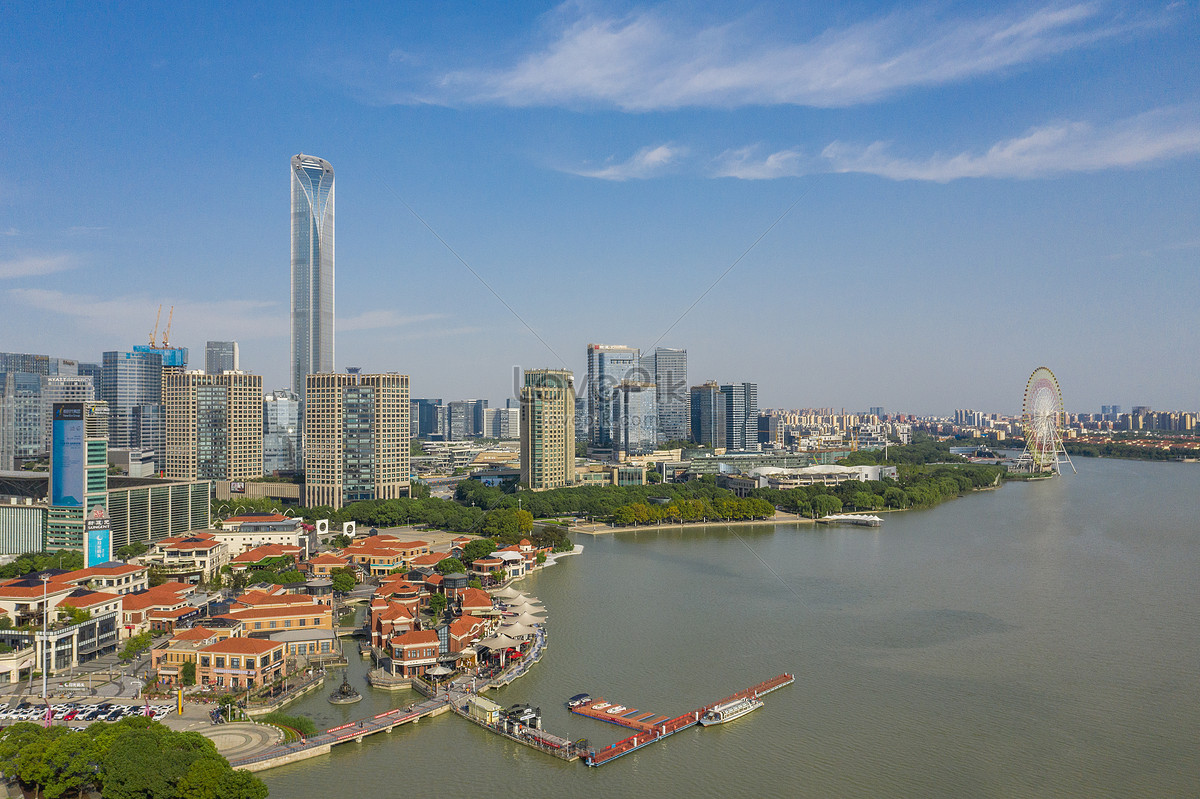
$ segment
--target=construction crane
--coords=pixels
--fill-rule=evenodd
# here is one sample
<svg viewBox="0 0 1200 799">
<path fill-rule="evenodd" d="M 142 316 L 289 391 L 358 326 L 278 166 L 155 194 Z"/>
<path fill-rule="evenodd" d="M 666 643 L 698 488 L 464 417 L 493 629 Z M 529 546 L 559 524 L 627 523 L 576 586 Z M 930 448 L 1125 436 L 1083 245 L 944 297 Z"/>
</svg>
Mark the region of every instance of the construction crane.
<svg viewBox="0 0 1200 799">
<path fill-rule="evenodd" d="M 149 346 L 154 349 L 155 346 L 155 340 L 156 340 L 159 322 L 161 315 L 161 305 L 160 303 L 156 316 L 156 320 L 154 328 L 150 335 L 149 342 Z"/>
<path fill-rule="evenodd" d="M 162 349 L 169 349 L 169 337 L 173 319 L 174 306 L 171 306 L 169 314 L 168 324 L 165 329 L 162 337 L 161 346 Z"/>
</svg>

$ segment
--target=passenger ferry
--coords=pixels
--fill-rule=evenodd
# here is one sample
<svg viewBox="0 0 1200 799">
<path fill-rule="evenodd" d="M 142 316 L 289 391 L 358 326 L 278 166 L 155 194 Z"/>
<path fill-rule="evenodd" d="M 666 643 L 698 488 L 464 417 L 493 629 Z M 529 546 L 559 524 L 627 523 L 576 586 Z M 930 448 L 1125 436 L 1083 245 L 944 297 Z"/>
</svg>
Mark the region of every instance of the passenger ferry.
<svg viewBox="0 0 1200 799">
<path fill-rule="evenodd" d="M 717 705 L 704 713 L 698 723 L 702 726 L 709 726 L 728 722 L 747 714 L 763 706 L 764 702 L 754 697 L 746 697 Z"/>
</svg>

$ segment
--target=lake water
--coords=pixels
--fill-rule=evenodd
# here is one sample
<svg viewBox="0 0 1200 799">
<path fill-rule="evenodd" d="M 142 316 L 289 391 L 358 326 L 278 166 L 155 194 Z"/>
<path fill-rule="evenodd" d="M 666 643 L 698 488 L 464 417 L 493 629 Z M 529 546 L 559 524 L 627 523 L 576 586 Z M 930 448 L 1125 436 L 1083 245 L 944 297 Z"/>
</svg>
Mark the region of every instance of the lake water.
<svg viewBox="0 0 1200 799">
<path fill-rule="evenodd" d="M 673 716 L 787 670 L 797 682 L 766 697 L 766 707 L 729 725 L 685 731 L 596 770 L 555 760 L 447 715 L 335 749 L 331 755 L 262 773 L 274 799 L 316 796 L 402 797 L 433 792 L 448 796 L 851 797 L 1200 797 L 1200 465 L 1079 459 L 1079 474 L 973 494 L 931 510 L 888 514 L 882 528 L 789 526 L 718 527 L 579 538 L 586 551 L 517 584 L 546 603 L 550 646 L 541 663 L 526 678 L 490 696 L 503 703 L 527 702 L 541 707 L 548 731 L 605 745 L 628 735 L 622 729 L 569 714 L 561 703 L 579 691 Z M 292 707 L 327 727 L 410 702 L 412 694 L 383 694 L 363 686 L 364 664 L 354 662 L 350 674 L 368 696 L 360 705 L 333 708 L 320 693 Z"/>
</svg>

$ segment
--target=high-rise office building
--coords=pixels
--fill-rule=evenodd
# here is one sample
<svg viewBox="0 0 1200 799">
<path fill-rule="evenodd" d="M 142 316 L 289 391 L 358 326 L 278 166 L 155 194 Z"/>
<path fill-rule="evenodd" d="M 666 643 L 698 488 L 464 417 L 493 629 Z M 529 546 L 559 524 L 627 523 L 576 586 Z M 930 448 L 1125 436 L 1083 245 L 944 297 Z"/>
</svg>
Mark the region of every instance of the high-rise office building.
<svg viewBox="0 0 1200 799">
<path fill-rule="evenodd" d="M 332 373 L 334 365 L 334 172 L 328 161 L 299 153 L 291 159 L 291 332 L 293 389 L 303 397 L 306 375 L 314 373 Z"/>
<path fill-rule="evenodd" d="M 281 472 L 298 472 L 302 469 L 301 448 L 301 430 L 300 399 L 297 393 L 287 390 L 277 390 L 263 397 L 262 423 L 263 439 L 263 470 L 265 474 L 275 474 Z"/>
<path fill-rule="evenodd" d="M 652 383 L 628 380 L 618 385 L 613 391 L 614 422 L 613 429 L 613 448 L 619 461 L 629 456 L 647 454 L 655 449 L 659 424 L 656 416 L 657 400 L 656 386 Z"/>
<path fill-rule="evenodd" d="M 205 351 L 205 372 L 211 375 L 218 375 L 225 371 L 240 371 L 239 347 L 237 341 L 207 341 Z"/>
<path fill-rule="evenodd" d="M 58 375 L 54 376 L 43 376 L 41 380 L 42 418 L 43 422 L 42 443 L 43 451 L 48 452 L 52 442 L 53 406 L 56 403 L 84 403 L 96 401 L 95 386 L 91 377 L 83 376 Z"/>
<path fill-rule="evenodd" d="M 485 399 L 468 399 L 470 400 L 453 401 L 448 404 L 448 423 L 447 440 L 459 441 L 484 436 L 484 414 L 489 402 Z"/>
<path fill-rule="evenodd" d="M 165 448 L 167 477 L 188 480 L 242 480 L 260 478 L 263 473 L 262 376 L 227 371 L 216 375 L 197 372 L 167 372 L 163 375 L 163 395 L 166 414 Z"/>
<path fill-rule="evenodd" d="M 524 371 L 521 393 L 520 420 L 521 482 L 530 489 L 537 490 L 573 485 L 575 479 L 575 449 L 574 428 L 575 395 L 572 372 L 548 368 Z"/>
<path fill-rule="evenodd" d="M 55 403 L 52 407 L 51 459 L 46 549 L 83 549 L 85 545 L 85 521 L 92 515 L 107 515 L 107 468 L 108 408 L 104 402 Z"/>
<path fill-rule="evenodd" d="M 613 410 L 614 389 L 624 381 L 635 376 L 631 374 L 639 367 L 639 349 L 616 345 L 587 344 L 587 364 L 588 440 L 591 447 L 603 449 L 613 447 Z"/>
<path fill-rule="evenodd" d="M 115 449 L 135 449 L 153 452 L 156 473 L 165 469 L 165 423 L 162 399 L 163 355 L 159 350 L 141 351 L 136 346 L 133 352 L 112 351 L 103 353 L 103 365 L 99 398 L 108 405 L 108 446 Z"/>
<path fill-rule="evenodd" d="M 42 384 L 43 374 L 23 371 L 0 372 L 0 469 L 7 470 L 19 469 L 25 462 L 37 460 L 44 452 Z"/>
<path fill-rule="evenodd" d="M 401 374 L 355 374 L 315 373 L 307 376 L 303 424 L 304 432 L 305 504 L 309 506 L 326 505 L 337 508 L 354 501 L 396 499 L 409 494 L 410 416 L 409 377 Z"/>
<path fill-rule="evenodd" d="M 413 437 L 426 437 L 443 435 L 445 431 L 441 429 L 440 423 L 439 410 L 442 406 L 442 398 L 418 398 L 411 401 L 415 409 L 410 417 Z"/>
<path fill-rule="evenodd" d="M 643 379 L 656 385 L 657 405 L 658 441 L 685 440 L 689 439 L 689 396 L 687 378 L 687 350 L 658 347 L 654 351 L 641 357 L 641 364 L 645 375 Z"/>
<path fill-rule="evenodd" d="M 722 384 L 719 389 L 725 397 L 726 449 L 739 450 L 750 448 L 758 443 L 758 422 L 757 383 L 742 382 L 744 383 Z"/>
<path fill-rule="evenodd" d="M 482 437 L 501 440 L 514 440 L 519 438 L 519 427 L 520 411 L 518 407 L 488 408 L 483 409 L 484 419 Z"/>
<path fill-rule="evenodd" d="M 575 405 L 575 412 L 574 433 L 576 441 L 588 441 L 588 406 L 586 393 L 582 393 L 576 396 Z"/>
<path fill-rule="evenodd" d="M 695 443 L 715 449 L 726 447 L 725 397 L 716 381 L 710 381 L 701 385 L 692 387 L 690 391 L 691 440 Z"/>
</svg>

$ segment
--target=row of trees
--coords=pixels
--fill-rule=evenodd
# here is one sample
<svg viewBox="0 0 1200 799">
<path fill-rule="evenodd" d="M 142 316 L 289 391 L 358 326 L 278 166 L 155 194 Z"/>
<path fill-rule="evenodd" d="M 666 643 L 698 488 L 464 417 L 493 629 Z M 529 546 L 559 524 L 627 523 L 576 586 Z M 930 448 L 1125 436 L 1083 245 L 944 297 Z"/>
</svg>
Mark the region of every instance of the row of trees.
<svg viewBox="0 0 1200 799">
<path fill-rule="evenodd" d="M 1182 446 L 1173 446 L 1167 442 L 1153 447 L 1128 444 L 1118 442 L 1086 443 L 1065 441 L 1064 446 L 1068 454 L 1091 457 L 1105 457 L 1138 460 L 1176 460 L 1188 458 L 1197 458 L 1198 450 Z"/>
<path fill-rule="evenodd" d="M 84 557 L 82 551 L 64 550 L 27 553 L 20 555 L 13 561 L 0 568 L 0 579 L 10 579 L 34 572 L 51 569 L 75 570 L 84 568 Z"/>
<path fill-rule="evenodd" d="M 79 733 L 58 725 L 48 728 L 22 721 L 0 732 L 0 768 L 6 777 L 49 799 L 100 791 L 105 799 L 265 799 L 269 793 L 263 781 L 246 771 L 234 771 L 209 740 L 196 732 L 175 732 L 161 724 L 145 717 L 129 717 L 113 724 L 96 723 Z"/>
<path fill-rule="evenodd" d="M 776 513 L 775 508 L 771 503 L 760 498 L 742 499 L 732 495 L 717 498 L 711 501 L 703 499 L 678 499 L 666 504 L 651 504 L 637 502 L 617 508 L 610 518 L 616 525 L 624 526 L 670 522 L 675 523 L 708 520 L 719 520 L 728 521 L 739 520 L 768 519 Z"/>
</svg>

